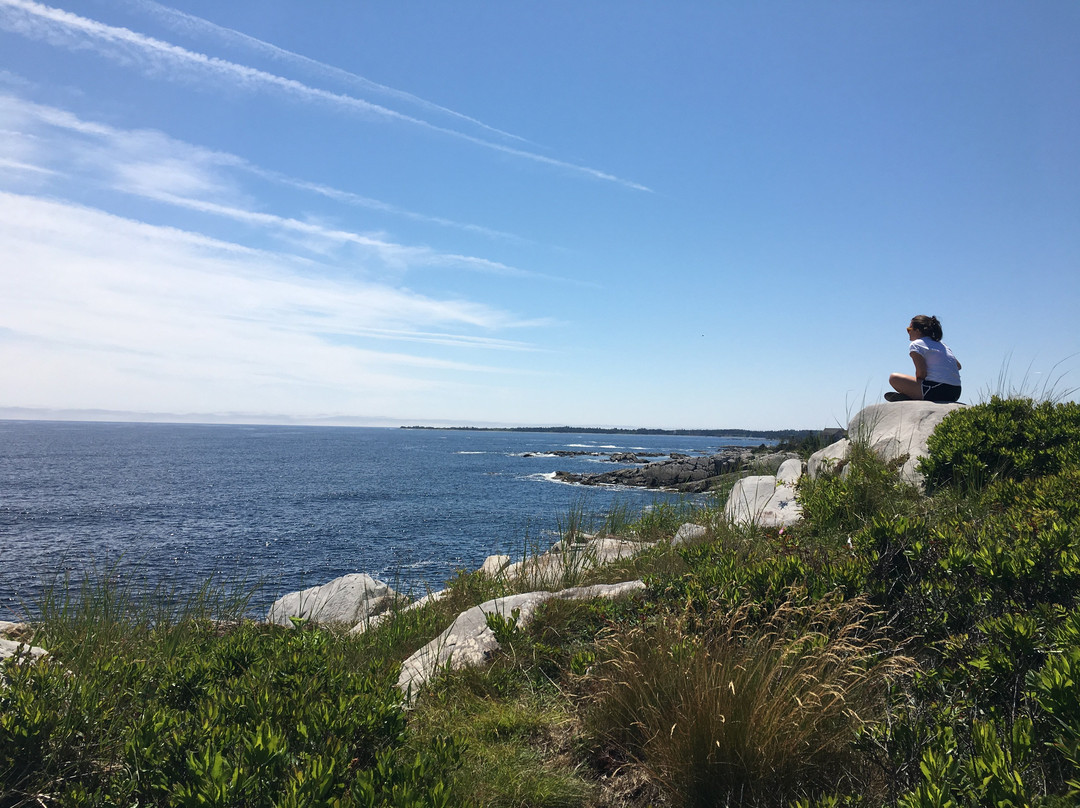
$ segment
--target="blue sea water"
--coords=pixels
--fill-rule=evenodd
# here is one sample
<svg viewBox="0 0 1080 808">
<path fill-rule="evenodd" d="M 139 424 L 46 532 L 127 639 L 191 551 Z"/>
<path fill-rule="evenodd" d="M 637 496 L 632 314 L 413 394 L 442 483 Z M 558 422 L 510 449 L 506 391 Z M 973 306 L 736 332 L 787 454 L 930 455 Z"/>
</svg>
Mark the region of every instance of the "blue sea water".
<svg viewBox="0 0 1080 808">
<path fill-rule="evenodd" d="M 439 588 L 459 569 L 475 569 L 493 552 L 520 556 L 526 547 L 547 546 L 573 507 L 600 514 L 616 502 L 637 508 L 676 496 L 630 489 L 612 490 L 567 485 L 551 480 L 553 471 L 597 472 L 619 467 L 596 457 L 524 456 L 557 450 L 713 453 L 723 446 L 760 444 L 762 439 L 319 427 L 0 421 L 0 619 L 17 619 L 31 610 L 44 585 L 67 573 L 78 581 L 84 572 L 111 568 L 150 585 L 162 584 L 182 591 L 199 586 L 210 576 L 261 583 L 251 608 L 259 614 L 279 595 L 353 572 L 366 572 L 413 593 Z"/>
</svg>

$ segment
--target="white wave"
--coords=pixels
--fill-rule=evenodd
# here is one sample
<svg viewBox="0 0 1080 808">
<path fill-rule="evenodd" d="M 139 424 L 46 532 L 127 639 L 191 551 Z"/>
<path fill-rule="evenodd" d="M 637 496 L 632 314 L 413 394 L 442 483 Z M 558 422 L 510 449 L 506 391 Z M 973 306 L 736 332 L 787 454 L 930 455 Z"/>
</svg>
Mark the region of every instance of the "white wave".
<svg viewBox="0 0 1080 808">
<path fill-rule="evenodd" d="M 562 480 L 556 478 L 556 472 L 551 472 L 547 473 L 540 473 L 525 475 L 524 479 L 538 481 L 567 485 L 576 485 L 576 483 L 569 482 Z"/>
<path fill-rule="evenodd" d="M 614 491 L 647 494 L 655 494 L 656 490 L 623 485 L 607 484 L 596 484 L 588 486 L 583 486 L 579 483 L 563 480 L 556 478 L 556 472 L 541 473 L 526 475 L 524 479 L 548 482 L 577 487 L 584 487 L 606 491 Z"/>
</svg>

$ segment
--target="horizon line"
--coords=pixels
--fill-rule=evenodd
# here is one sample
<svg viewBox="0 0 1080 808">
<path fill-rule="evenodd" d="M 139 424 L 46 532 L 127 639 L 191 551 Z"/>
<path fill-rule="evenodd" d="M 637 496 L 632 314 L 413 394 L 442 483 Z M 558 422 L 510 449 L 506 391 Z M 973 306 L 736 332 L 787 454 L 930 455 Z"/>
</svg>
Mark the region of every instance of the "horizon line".
<svg viewBox="0 0 1080 808">
<path fill-rule="evenodd" d="M 488 421 L 466 422 L 443 419 L 405 419 L 382 416 L 326 415 L 318 416 L 292 416 L 283 414 L 146 412 L 89 408 L 43 408 L 0 406 L 0 421 L 41 421 L 83 423 L 117 423 L 177 425 L 294 426 L 325 427 L 487 430 L 542 431 L 564 430 L 585 432 L 600 430 L 633 432 L 642 430 L 663 433 L 688 432 L 734 432 L 757 433 L 821 431 L 814 428 L 799 427 L 771 428 L 726 427 L 652 427 L 552 424 L 529 424 Z"/>
</svg>

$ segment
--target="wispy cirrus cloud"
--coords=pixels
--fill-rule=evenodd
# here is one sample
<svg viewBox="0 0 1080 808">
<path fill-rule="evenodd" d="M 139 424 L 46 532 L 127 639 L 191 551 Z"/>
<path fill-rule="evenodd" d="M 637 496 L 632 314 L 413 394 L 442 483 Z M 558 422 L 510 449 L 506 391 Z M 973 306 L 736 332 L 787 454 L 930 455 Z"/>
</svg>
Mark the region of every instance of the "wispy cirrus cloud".
<svg viewBox="0 0 1080 808">
<path fill-rule="evenodd" d="M 162 202 L 231 219 L 238 222 L 317 239 L 324 242 L 353 245 L 375 251 L 387 264 L 404 267 L 429 266 L 449 266 L 501 275 L 528 278 L 541 278 L 546 276 L 513 267 L 493 260 L 472 256 L 440 252 L 424 247 L 413 247 L 355 232 L 268 213 L 244 209 L 165 192 L 159 190 L 160 170 L 152 170 L 148 176 L 142 177 L 131 187 L 138 187 L 140 195 Z"/>
<path fill-rule="evenodd" d="M 158 227 L 71 204 L 0 192 L 0 236 L 9 270 L 0 274 L 0 365 L 21 384 L 6 391 L 4 405 L 136 408 L 160 408 L 162 400 L 174 400 L 179 409 L 221 408 L 257 411 L 271 399 L 281 411 L 308 411 L 315 389 L 324 411 L 377 412 L 373 400 L 400 411 L 409 396 L 463 384 L 470 376 L 517 372 L 513 366 L 461 358 L 481 349 L 488 356 L 536 349 L 531 343 L 500 337 L 500 332 L 534 324 L 492 307 L 470 301 L 439 299 L 371 282 L 316 273 L 281 256 L 171 228 Z"/>
<path fill-rule="evenodd" d="M 224 81 L 239 89 L 270 91 L 304 102 L 321 104 L 340 111 L 365 114 L 377 119 L 413 125 L 488 149 L 640 191 L 651 191 L 648 187 L 593 168 L 560 160 L 488 140 L 435 124 L 347 94 L 320 89 L 286 77 L 194 51 L 120 27 L 112 26 L 30 0 L 0 0 L 0 27 L 25 36 L 44 40 L 55 45 L 73 49 L 90 48 L 101 55 L 123 64 L 137 66 L 152 75 L 170 80 L 182 78 Z"/>
<path fill-rule="evenodd" d="M 96 141 L 99 153 L 103 149 L 113 156 L 101 162 L 118 165 L 141 157 L 145 166 L 151 161 L 146 155 L 159 155 L 154 159 L 178 169 L 171 176 L 175 179 L 205 175 L 208 168 L 242 171 L 270 182 L 314 194 L 349 205 L 494 238 L 520 242 L 527 241 L 519 236 L 479 225 L 412 211 L 396 205 L 337 188 L 292 177 L 260 167 L 239 156 L 186 143 L 151 130 L 126 130 L 81 118 L 65 110 L 24 100 L 16 96 L 0 92 L 0 140 L 11 155 L 23 149 L 16 144 L 16 138 L 35 138 L 40 135 L 34 129 L 40 125 L 85 136 Z M 86 143 L 66 144 L 53 141 L 48 150 L 35 149 L 37 159 L 55 161 L 77 149 L 85 165 L 93 153 Z M 30 171 L 55 173 L 46 167 L 4 158 L 10 167 Z M 159 186 L 176 194 L 180 189 L 170 182 Z"/>
<path fill-rule="evenodd" d="M 77 177 L 104 187 L 181 208 L 226 219 L 285 237 L 303 239 L 306 247 L 348 245 L 372 251 L 393 268 L 448 267 L 521 278 L 561 280 L 485 258 L 401 244 L 379 236 L 250 208 L 248 195 L 229 172 L 243 172 L 351 204 L 355 195 L 265 171 L 238 156 L 189 144 L 151 130 L 124 130 L 84 119 L 63 110 L 0 94 L 0 143 L 8 154 L 19 155 L 19 160 L 8 158 L 9 167 L 44 177 Z M 50 137 L 53 132 L 77 137 Z"/>
</svg>

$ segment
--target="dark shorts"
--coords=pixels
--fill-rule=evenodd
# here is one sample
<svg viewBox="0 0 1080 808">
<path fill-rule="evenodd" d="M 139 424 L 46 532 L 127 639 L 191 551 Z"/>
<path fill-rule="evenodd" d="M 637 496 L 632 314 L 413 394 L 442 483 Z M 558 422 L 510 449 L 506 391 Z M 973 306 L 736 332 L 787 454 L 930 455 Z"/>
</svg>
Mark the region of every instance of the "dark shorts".
<svg viewBox="0 0 1080 808">
<path fill-rule="evenodd" d="M 922 384 L 923 400 L 939 403 L 952 403 L 958 401 L 961 393 L 961 387 L 959 386 L 930 381 L 923 379 Z"/>
</svg>

